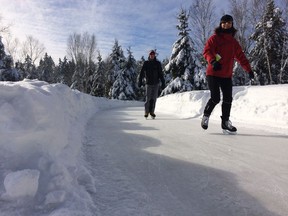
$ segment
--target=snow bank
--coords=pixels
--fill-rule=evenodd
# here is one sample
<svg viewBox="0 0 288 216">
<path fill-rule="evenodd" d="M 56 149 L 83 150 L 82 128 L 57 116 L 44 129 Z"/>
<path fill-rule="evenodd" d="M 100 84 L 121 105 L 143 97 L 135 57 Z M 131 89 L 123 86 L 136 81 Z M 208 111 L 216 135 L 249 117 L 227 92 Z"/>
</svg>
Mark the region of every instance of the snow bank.
<svg viewBox="0 0 288 216">
<path fill-rule="evenodd" d="M 283 85 L 255 86 L 233 87 L 233 100 L 230 120 L 234 123 L 242 124 L 249 127 L 256 127 L 261 129 L 283 133 L 288 133 L 288 99 L 287 95 L 288 89 L 288 84 Z M 202 118 L 204 108 L 206 103 L 210 97 L 210 93 L 207 89 L 206 91 L 194 91 L 182 93 L 178 93 L 159 98 L 157 102 L 156 109 L 157 112 L 162 112 L 171 113 L 183 118 Z M 215 108 L 210 118 L 213 121 L 220 121 L 221 111 L 221 101 Z"/>
<path fill-rule="evenodd" d="M 67 203 L 77 203 L 77 205 L 72 205 L 73 211 L 66 215 L 70 215 L 78 209 L 81 209 L 83 215 L 89 215 L 91 212 L 91 208 L 95 208 L 85 185 L 80 185 L 85 182 L 90 181 L 90 192 L 95 192 L 89 171 L 86 169 L 85 164 L 81 157 L 81 149 L 84 129 L 87 122 L 93 114 L 102 109 L 108 109 L 112 107 L 123 106 L 128 104 L 123 101 L 115 101 L 102 98 L 96 98 L 71 89 L 65 85 L 61 84 L 56 84 L 50 85 L 45 82 L 34 80 L 25 80 L 20 82 L 0 82 L 0 134 L 1 138 L 0 143 L 0 173 L 2 184 L 0 191 L 2 199 L 23 199 L 27 196 L 34 197 L 35 205 L 42 208 L 54 209 L 51 206 L 67 205 Z M 59 210 L 55 210 L 52 215 L 57 215 Z"/>
</svg>

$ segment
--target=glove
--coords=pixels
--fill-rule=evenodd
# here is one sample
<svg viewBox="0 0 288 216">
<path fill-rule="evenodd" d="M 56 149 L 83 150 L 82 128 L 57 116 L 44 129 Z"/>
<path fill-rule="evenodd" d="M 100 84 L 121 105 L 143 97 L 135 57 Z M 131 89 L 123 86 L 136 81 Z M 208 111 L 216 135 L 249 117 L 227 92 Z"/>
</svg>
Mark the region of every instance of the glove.
<svg viewBox="0 0 288 216">
<path fill-rule="evenodd" d="M 139 89 L 142 85 L 142 82 L 140 80 L 138 83 L 138 84 Z"/>
<path fill-rule="evenodd" d="M 221 70 L 222 66 L 218 61 L 214 60 L 211 62 L 211 66 L 212 65 L 214 71 L 218 71 Z"/>
<path fill-rule="evenodd" d="M 165 83 L 162 83 L 161 88 L 162 90 L 165 89 Z"/>
<path fill-rule="evenodd" d="M 254 73 L 255 72 L 251 71 L 248 73 L 249 75 L 250 80 L 253 80 L 255 78 Z"/>
</svg>

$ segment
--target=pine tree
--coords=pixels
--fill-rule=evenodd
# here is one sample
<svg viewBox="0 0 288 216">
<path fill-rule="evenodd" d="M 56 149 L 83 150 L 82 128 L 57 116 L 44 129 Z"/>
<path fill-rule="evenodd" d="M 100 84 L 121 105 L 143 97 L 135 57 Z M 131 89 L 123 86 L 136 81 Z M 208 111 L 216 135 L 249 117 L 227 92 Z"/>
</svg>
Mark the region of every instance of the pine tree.
<svg viewBox="0 0 288 216">
<path fill-rule="evenodd" d="M 138 88 L 137 93 L 137 99 L 141 101 L 145 101 L 146 93 L 145 86 L 141 86 L 143 87 Z M 136 68 L 137 74 L 137 80 L 138 82 L 138 78 L 140 74 L 141 69 L 145 61 L 145 57 L 143 56 L 142 55 L 141 59 L 136 62 L 136 64 L 137 70 Z M 162 67 L 163 69 L 163 64 Z"/>
<path fill-rule="evenodd" d="M 75 70 L 72 77 L 72 83 L 71 88 L 79 90 L 81 92 L 86 93 L 90 93 L 92 88 L 92 74 L 94 73 L 95 67 L 94 63 L 92 61 L 88 63 L 87 61 L 81 61 L 84 59 L 80 59 L 75 66 Z"/>
<path fill-rule="evenodd" d="M 48 56 L 47 52 L 46 54 L 45 52 L 44 58 L 40 60 L 39 65 L 37 68 L 37 69 L 39 76 L 39 80 L 45 81 L 49 83 L 56 83 L 55 70 L 55 64 L 51 56 Z"/>
<path fill-rule="evenodd" d="M 92 90 L 93 80 L 93 74 L 94 74 L 96 69 L 96 65 L 93 61 L 89 61 L 89 63 L 87 63 L 87 68 L 88 69 L 84 70 L 83 79 L 83 84 L 84 88 L 83 92 L 89 94 L 90 94 L 91 90 Z"/>
<path fill-rule="evenodd" d="M 98 53 L 98 57 L 97 58 L 98 62 L 96 64 L 96 68 L 94 73 L 92 77 L 92 88 L 90 94 L 97 97 L 104 97 L 105 95 L 105 66 L 100 53 Z"/>
<path fill-rule="evenodd" d="M 288 58 L 287 47 L 287 32 L 285 29 L 285 23 L 281 17 L 282 13 L 280 9 L 275 7 L 275 4 L 273 0 L 269 0 L 267 4 L 266 9 L 261 21 L 256 25 L 255 32 L 252 36 L 252 38 L 255 42 L 255 47 L 251 51 L 250 55 L 252 60 L 251 64 L 255 72 L 257 73 L 259 82 L 262 85 L 273 84 L 277 84 L 287 82 L 287 80 L 283 80 L 283 73 L 281 76 L 281 70 L 287 75 L 288 65 L 283 68 L 283 60 L 286 60 Z"/>
<path fill-rule="evenodd" d="M 13 65 L 13 59 L 10 55 L 6 55 L 5 50 L 4 44 L 2 42 L 2 38 L 0 35 L 0 81 L 18 81 L 22 79 L 22 77 L 20 71 L 12 67 Z"/>
<path fill-rule="evenodd" d="M 84 74 L 87 72 L 85 72 L 87 69 L 87 65 L 86 63 L 82 61 L 78 61 L 76 65 L 75 66 L 75 70 L 72 77 L 72 83 L 71 87 L 72 89 L 76 89 L 80 91 L 81 92 L 85 92 L 84 83 Z"/>
<path fill-rule="evenodd" d="M 22 62 L 20 67 L 23 69 L 24 74 L 24 78 L 31 79 L 37 79 L 39 78 L 39 74 L 37 73 L 36 66 L 32 63 L 32 59 L 27 55 L 23 64 Z"/>
<path fill-rule="evenodd" d="M 116 78 L 121 72 L 123 68 L 123 64 L 125 63 L 125 57 L 123 53 L 123 51 L 117 40 L 116 39 L 112 49 L 112 53 L 110 55 L 108 62 L 108 68 L 109 66 L 106 76 L 106 82 L 105 91 L 106 97 L 111 98 L 112 98 L 113 87 L 114 81 L 115 83 Z"/>
<path fill-rule="evenodd" d="M 171 73 L 172 79 L 161 95 L 172 94 L 170 93 L 190 91 L 194 89 L 198 89 L 202 88 L 202 76 L 198 75 L 204 72 L 200 71 L 201 65 L 199 61 L 200 57 L 196 50 L 194 48 L 194 44 L 189 34 L 190 29 L 188 27 L 188 16 L 186 10 L 182 9 L 181 10 L 177 18 L 180 23 L 176 26 L 179 31 L 178 35 L 179 39 L 173 44 L 173 51 L 170 58 L 169 63 L 165 67 L 166 73 Z M 197 83 L 194 82 L 197 81 Z"/>
<path fill-rule="evenodd" d="M 136 98 L 136 85 L 135 85 L 137 77 L 136 68 L 136 61 L 133 56 L 130 48 L 126 51 L 128 51 L 128 55 L 127 60 L 124 65 L 124 67 L 118 74 L 114 83 L 113 84 L 111 97 L 114 99 L 125 100 L 135 100 Z"/>
<path fill-rule="evenodd" d="M 61 83 L 65 84 L 70 87 L 72 85 L 72 81 L 73 73 L 75 70 L 76 66 L 74 61 L 68 61 L 66 57 L 66 55 L 63 60 L 63 62 L 60 58 L 59 61 L 56 71 L 57 69 L 56 75 L 57 73 L 57 78 L 59 83 Z"/>
</svg>

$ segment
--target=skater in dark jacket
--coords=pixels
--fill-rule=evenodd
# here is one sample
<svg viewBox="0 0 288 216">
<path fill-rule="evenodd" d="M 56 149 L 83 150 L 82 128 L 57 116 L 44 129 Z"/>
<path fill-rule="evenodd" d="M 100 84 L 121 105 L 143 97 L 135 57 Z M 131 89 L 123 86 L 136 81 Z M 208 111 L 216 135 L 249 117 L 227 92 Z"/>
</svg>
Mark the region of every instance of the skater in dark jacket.
<svg viewBox="0 0 288 216">
<path fill-rule="evenodd" d="M 162 69 L 161 63 L 157 60 L 155 54 L 156 54 L 154 50 L 149 51 L 149 56 L 147 61 L 145 61 L 140 72 L 139 78 L 138 81 L 138 85 L 139 89 L 142 85 L 144 76 L 146 80 L 146 95 L 145 108 L 145 112 L 144 117 L 147 118 L 149 114 L 150 114 L 152 118 L 155 118 L 156 116 L 154 112 L 155 108 L 156 101 L 158 96 L 159 86 L 159 82 L 160 80 L 162 85 L 161 86 L 163 90 L 165 87 L 165 82 L 163 74 Z"/>
<path fill-rule="evenodd" d="M 215 28 L 215 33 L 208 39 L 205 45 L 203 53 L 204 58 L 207 60 L 208 64 L 206 72 L 206 76 L 210 93 L 210 98 L 205 107 L 203 117 L 201 123 L 202 128 L 206 130 L 208 127 L 209 118 L 214 108 L 220 101 L 220 89 L 222 92 L 223 97 L 222 100 L 222 123 L 221 125 L 223 130 L 227 130 L 230 132 L 235 132 L 238 130 L 234 127 L 229 119 L 232 103 L 232 76 L 234 61 L 235 59 L 241 65 L 246 72 L 248 72 L 250 79 L 254 79 L 254 75 L 252 71 L 251 67 L 239 43 L 234 37 L 237 30 L 233 26 L 233 17 L 229 15 L 225 15 L 221 18 L 219 27 Z"/>
</svg>

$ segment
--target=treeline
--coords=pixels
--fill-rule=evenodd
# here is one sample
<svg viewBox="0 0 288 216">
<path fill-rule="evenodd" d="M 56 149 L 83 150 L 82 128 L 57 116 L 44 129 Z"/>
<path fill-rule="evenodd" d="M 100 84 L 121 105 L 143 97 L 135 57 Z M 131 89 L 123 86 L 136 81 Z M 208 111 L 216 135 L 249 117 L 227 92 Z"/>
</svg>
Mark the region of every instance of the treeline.
<svg viewBox="0 0 288 216">
<path fill-rule="evenodd" d="M 140 60 L 135 60 L 131 47 L 124 51 L 116 39 L 109 56 L 104 59 L 98 51 L 94 34 L 85 33 L 81 34 L 75 33 L 69 36 L 67 44 L 67 56 L 55 63 L 51 57 L 46 53 L 41 57 L 38 66 L 34 63 L 44 50 L 41 44 L 30 35 L 26 42 L 27 46 L 22 52 L 25 57 L 22 61 L 13 62 L 11 45 L 7 50 L 10 55 L 6 54 L 4 45 L 0 39 L 0 81 L 17 81 L 25 79 L 36 79 L 45 81 L 49 83 L 63 83 L 74 89 L 94 96 L 125 100 L 142 100 L 144 96 L 144 89 L 137 87 L 137 77 L 145 59 L 144 55 Z M 238 31 L 236 35 L 251 63 L 255 76 L 255 85 L 281 84 L 288 83 L 288 51 L 287 8 L 287 0 L 282 0 L 283 9 L 277 8 L 273 0 L 229 0 L 231 14 L 234 18 L 234 25 Z M 196 90 L 207 89 L 205 77 L 205 69 L 207 64 L 201 54 L 206 40 L 219 24 L 215 10 L 216 7 L 213 0 L 195 0 L 189 9 L 181 8 L 177 16 L 178 23 L 176 27 L 178 31 L 178 38 L 173 45 L 170 58 L 161 61 L 165 75 L 166 87 L 160 95 Z M 234 69 L 234 75 L 233 79 L 234 85 L 249 85 L 248 76 L 236 62 Z"/>
</svg>

